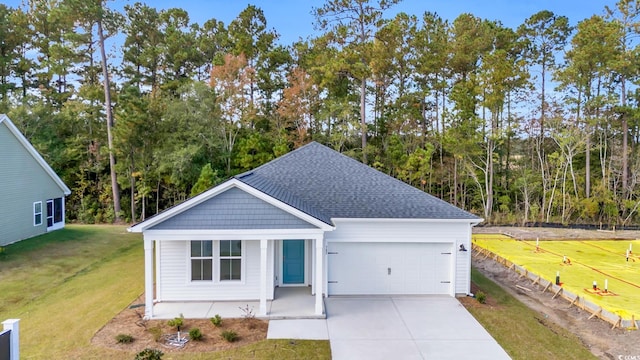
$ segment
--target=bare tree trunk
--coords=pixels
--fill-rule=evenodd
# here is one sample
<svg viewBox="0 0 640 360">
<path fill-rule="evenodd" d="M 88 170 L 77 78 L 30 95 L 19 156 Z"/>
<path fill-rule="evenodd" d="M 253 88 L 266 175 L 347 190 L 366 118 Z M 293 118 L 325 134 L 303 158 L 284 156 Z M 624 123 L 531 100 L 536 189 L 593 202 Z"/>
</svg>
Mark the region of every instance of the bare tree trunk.
<svg viewBox="0 0 640 360">
<path fill-rule="evenodd" d="M 366 112 L 366 80 L 364 77 L 361 82 L 360 108 L 361 125 L 362 139 L 362 145 L 363 163 L 367 164 L 367 155 L 366 151 L 367 139 L 367 135 Z"/>
<path fill-rule="evenodd" d="M 130 171 L 129 169 L 130 177 L 130 185 L 131 191 L 130 200 L 131 222 L 134 223 L 136 222 L 136 212 L 135 195 L 136 183 L 135 176 L 133 176 L 134 170 L 134 164 L 133 155 L 134 157 L 133 150 L 130 155 L 132 157 Z"/>
<path fill-rule="evenodd" d="M 121 210 L 119 189 L 115 167 L 115 159 L 113 145 L 113 140 L 112 127 L 114 126 L 112 110 L 112 106 L 110 92 L 110 80 L 107 65 L 107 60 L 105 48 L 105 41 L 101 19 L 97 23 L 100 48 L 101 58 L 101 62 L 104 80 L 105 104 L 105 109 L 107 120 L 107 130 L 110 168 L 111 182 L 113 196 L 114 214 L 114 221 L 118 224 L 121 220 Z"/>
<path fill-rule="evenodd" d="M 628 141 L 628 126 L 627 119 L 624 107 L 626 107 L 626 79 L 623 78 L 621 85 L 621 102 L 623 107 L 622 120 L 622 130 L 623 134 L 622 143 L 622 189 L 623 199 L 626 199 L 627 194 L 628 182 Z"/>
</svg>

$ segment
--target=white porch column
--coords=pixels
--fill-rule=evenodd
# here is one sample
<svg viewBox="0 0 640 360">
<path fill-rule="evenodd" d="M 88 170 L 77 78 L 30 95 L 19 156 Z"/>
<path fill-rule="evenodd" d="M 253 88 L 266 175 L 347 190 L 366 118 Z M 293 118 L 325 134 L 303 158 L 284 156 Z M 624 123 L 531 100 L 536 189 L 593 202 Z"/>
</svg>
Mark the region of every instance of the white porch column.
<svg viewBox="0 0 640 360">
<path fill-rule="evenodd" d="M 314 279 L 315 287 L 315 315 L 323 315 L 323 297 L 322 299 L 323 291 L 323 277 L 324 271 L 323 267 L 324 261 L 323 262 L 324 248 L 324 242 L 323 235 L 321 235 L 315 239 L 315 281 Z"/>
<path fill-rule="evenodd" d="M 19 329 L 19 319 L 8 319 L 2 322 L 3 326 L 3 330 L 11 330 L 10 339 L 10 351 L 9 360 L 20 360 L 19 347 L 19 336 L 20 338 Z"/>
<path fill-rule="evenodd" d="M 260 296 L 259 315 L 264 316 L 268 315 L 267 312 L 267 259 L 268 239 L 261 239 L 260 242 Z"/>
<path fill-rule="evenodd" d="M 145 264 L 145 319 L 153 319 L 153 301 L 154 297 L 153 290 L 154 292 L 153 283 L 154 279 L 153 262 L 153 257 L 154 241 L 145 237 L 144 242 Z"/>
</svg>

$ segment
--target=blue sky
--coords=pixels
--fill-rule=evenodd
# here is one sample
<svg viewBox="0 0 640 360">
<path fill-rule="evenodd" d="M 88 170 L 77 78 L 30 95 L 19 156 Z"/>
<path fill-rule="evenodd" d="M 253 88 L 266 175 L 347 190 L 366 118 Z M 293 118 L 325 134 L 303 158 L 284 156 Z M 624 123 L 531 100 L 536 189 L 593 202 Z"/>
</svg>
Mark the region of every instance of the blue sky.
<svg viewBox="0 0 640 360">
<path fill-rule="evenodd" d="M 499 20 L 505 25 L 514 28 L 523 23 L 525 19 L 541 10 L 550 10 L 559 15 L 566 15 L 572 24 L 596 14 L 604 14 L 605 5 L 615 7 L 615 0 L 609 0 L 496 0 L 484 1 L 478 0 L 405 0 L 394 7 L 386 14 L 389 19 L 400 11 L 420 16 L 426 11 L 436 12 L 443 18 L 452 20 L 462 13 L 468 12 L 485 19 L 494 20 Z M 268 27 L 276 29 L 281 35 L 281 43 L 288 44 L 314 34 L 312 8 L 322 6 L 324 0 L 255 0 L 251 1 L 233 0 L 210 0 L 206 1 L 190 0 L 179 2 L 164 0 L 148 1 L 149 5 L 160 9 L 164 8 L 179 7 L 188 11 L 192 21 L 200 23 L 212 18 L 223 21 L 227 25 L 244 9 L 250 4 L 256 5 L 264 11 L 268 23 Z M 116 3 L 126 3 L 120 0 Z"/>
<path fill-rule="evenodd" d="M 398 12 L 420 15 L 427 11 L 435 12 L 445 19 L 452 20 L 462 13 L 468 12 L 485 19 L 501 21 L 504 25 L 514 28 L 523 23 L 526 18 L 541 10 L 549 10 L 559 15 L 566 15 L 572 25 L 595 14 L 603 14 L 606 5 L 614 8 L 616 0 L 485 0 L 404 0 L 385 15 L 388 19 Z M 145 1 L 150 6 L 160 9 L 175 7 L 184 8 L 189 14 L 192 22 L 202 23 L 212 18 L 222 21 L 227 25 L 244 9 L 251 3 L 264 11 L 269 27 L 281 34 L 281 43 L 287 45 L 301 38 L 306 38 L 314 34 L 313 24 L 312 7 L 321 7 L 325 0 L 255 0 L 251 1 L 235 0 L 186 0 L 182 1 L 158 0 Z M 116 0 L 110 3 L 113 8 L 121 8 L 126 4 L 132 4 L 136 2 L 132 0 Z M 6 4 L 13 7 L 18 7 L 22 0 L 1 0 Z"/>
</svg>

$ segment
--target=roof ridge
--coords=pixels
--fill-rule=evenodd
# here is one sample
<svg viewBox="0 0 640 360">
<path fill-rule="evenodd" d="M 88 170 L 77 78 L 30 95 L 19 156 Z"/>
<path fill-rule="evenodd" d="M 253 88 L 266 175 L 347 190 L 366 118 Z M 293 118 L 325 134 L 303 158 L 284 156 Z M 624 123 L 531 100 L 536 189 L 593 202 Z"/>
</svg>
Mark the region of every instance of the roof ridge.
<svg viewBox="0 0 640 360">
<path fill-rule="evenodd" d="M 312 144 L 316 144 L 321 145 L 315 141 L 312 141 L 284 154 L 269 161 L 265 163 L 260 165 L 257 167 L 239 174 L 232 176 L 232 178 L 241 179 L 245 177 L 253 174 L 258 170 L 272 163 L 280 161 L 281 159 L 289 157 L 290 155 L 291 154 Z"/>
</svg>

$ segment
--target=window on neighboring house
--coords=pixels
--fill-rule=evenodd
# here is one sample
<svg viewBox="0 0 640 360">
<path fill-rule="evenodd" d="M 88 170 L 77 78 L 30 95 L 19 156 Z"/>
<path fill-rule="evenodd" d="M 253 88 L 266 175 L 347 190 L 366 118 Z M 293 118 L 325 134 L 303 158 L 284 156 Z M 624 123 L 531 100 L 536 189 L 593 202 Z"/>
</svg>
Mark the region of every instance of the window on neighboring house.
<svg viewBox="0 0 640 360">
<path fill-rule="evenodd" d="M 209 241 L 191 241 L 191 281 L 209 280 L 213 280 L 213 262 L 212 241 L 208 240 Z"/>
<path fill-rule="evenodd" d="M 241 280 L 242 256 L 242 240 L 220 240 L 219 245 L 220 251 L 219 255 L 220 263 L 220 281 L 231 280 Z"/>
<path fill-rule="evenodd" d="M 56 198 L 54 199 L 53 200 L 54 204 L 53 219 L 54 224 L 59 223 L 63 221 L 63 205 L 62 198 Z"/>
<path fill-rule="evenodd" d="M 47 200 L 46 205 L 46 209 L 47 213 L 46 215 L 47 223 L 47 227 L 50 228 L 56 226 L 56 228 L 60 228 L 64 221 L 64 207 L 63 198 L 56 198 Z"/>
<path fill-rule="evenodd" d="M 42 224 L 42 201 L 38 201 L 33 203 L 34 222 L 34 226 L 38 226 Z"/>
<path fill-rule="evenodd" d="M 51 200 L 47 200 L 47 227 L 52 227 L 53 225 L 53 200 L 49 199 Z"/>
</svg>

